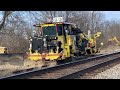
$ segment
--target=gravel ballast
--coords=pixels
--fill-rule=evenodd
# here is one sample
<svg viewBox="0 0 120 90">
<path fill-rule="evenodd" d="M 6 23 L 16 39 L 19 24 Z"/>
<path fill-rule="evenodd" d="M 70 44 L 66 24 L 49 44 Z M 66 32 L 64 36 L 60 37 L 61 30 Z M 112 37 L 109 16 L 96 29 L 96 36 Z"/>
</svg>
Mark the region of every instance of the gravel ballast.
<svg viewBox="0 0 120 90">
<path fill-rule="evenodd" d="M 119 64 L 115 66 L 100 73 L 99 73 L 91 78 L 92 79 L 120 79 L 120 64 Z"/>
</svg>

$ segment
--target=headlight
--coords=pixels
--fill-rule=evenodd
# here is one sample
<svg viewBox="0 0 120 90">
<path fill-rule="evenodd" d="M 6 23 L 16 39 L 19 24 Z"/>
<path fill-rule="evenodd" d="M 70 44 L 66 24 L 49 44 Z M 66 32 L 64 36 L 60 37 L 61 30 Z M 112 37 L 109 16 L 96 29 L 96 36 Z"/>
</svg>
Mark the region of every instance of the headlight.
<svg viewBox="0 0 120 90">
<path fill-rule="evenodd" d="M 55 37 L 55 41 L 56 40 L 59 38 Z"/>
<path fill-rule="evenodd" d="M 43 41 L 46 41 L 46 38 L 44 38 Z"/>
<path fill-rule="evenodd" d="M 58 37 L 54 36 L 50 38 L 53 40 L 57 40 L 57 38 Z"/>
<path fill-rule="evenodd" d="M 44 47 L 47 47 L 47 45 L 48 44 L 44 43 Z"/>
<path fill-rule="evenodd" d="M 32 39 L 29 40 L 32 41 Z"/>
</svg>

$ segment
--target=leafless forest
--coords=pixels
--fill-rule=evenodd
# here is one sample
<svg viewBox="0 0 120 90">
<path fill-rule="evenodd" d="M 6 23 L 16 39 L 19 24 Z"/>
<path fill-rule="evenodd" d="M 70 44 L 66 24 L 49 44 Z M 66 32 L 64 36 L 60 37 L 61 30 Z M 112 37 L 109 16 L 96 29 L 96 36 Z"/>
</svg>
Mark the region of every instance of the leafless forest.
<svg viewBox="0 0 120 90">
<path fill-rule="evenodd" d="M 102 12 L 98 11 L 0 11 L 0 46 L 3 46 L 8 47 L 9 52 L 12 53 L 23 53 L 27 51 L 28 51 L 29 45 L 29 37 L 32 36 L 35 29 L 33 26 L 33 24 L 37 24 L 43 22 L 44 22 L 50 17 L 62 16 L 65 20 L 65 21 L 70 22 L 77 24 L 79 28 L 87 34 L 87 30 L 91 30 L 93 34 L 99 31 L 102 32 L 102 36 L 100 38 L 98 42 L 103 42 L 104 44 L 104 48 L 108 46 L 110 44 L 106 41 L 108 41 L 108 39 L 114 36 L 116 36 L 120 41 L 120 21 L 118 20 L 107 21 L 105 20 L 105 16 Z"/>
</svg>

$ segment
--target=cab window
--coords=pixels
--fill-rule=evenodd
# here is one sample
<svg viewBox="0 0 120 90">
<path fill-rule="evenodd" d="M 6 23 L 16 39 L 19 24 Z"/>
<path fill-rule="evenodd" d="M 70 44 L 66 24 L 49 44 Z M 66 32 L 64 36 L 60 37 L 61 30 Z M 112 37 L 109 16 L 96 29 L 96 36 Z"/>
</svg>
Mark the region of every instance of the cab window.
<svg viewBox="0 0 120 90">
<path fill-rule="evenodd" d="M 65 34 L 70 35 L 70 31 L 68 25 L 64 25 L 64 28 Z"/>
<path fill-rule="evenodd" d="M 74 30 L 72 26 L 73 25 L 66 25 L 66 28 L 64 29 L 67 29 L 68 35 L 74 35 Z"/>
<path fill-rule="evenodd" d="M 62 25 L 58 25 L 58 35 L 62 35 Z"/>
</svg>

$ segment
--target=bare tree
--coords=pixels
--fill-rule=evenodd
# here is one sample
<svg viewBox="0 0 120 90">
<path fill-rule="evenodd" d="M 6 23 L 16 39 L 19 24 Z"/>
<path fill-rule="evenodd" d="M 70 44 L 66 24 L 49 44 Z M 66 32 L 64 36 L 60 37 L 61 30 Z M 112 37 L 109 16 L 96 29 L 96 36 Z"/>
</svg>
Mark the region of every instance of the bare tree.
<svg viewBox="0 0 120 90">
<path fill-rule="evenodd" d="M 53 17 L 63 17 L 65 21 L 74 23 L 82 30 L 87 34 L 88 29 L 91 29 L 92 33 L 92 34 L 97 32 L 100 31 L 102 32 L 102 35 L 100 39 L 99 38 L 99 42 L 104 42 L 104 43 L 107 47 L 107 40 L 111 37 L 116 36 L 120 41 L 120 34 L 119 36 L 120 30 L 120 22 L 115 20 L 113 21 L 106 21 L 104 20 L 104 16 L 101 12 L 97 11 L 13 11 L 3 11 L 0 13 L 2 16 L 2 18 L 0 24 L 0 30 L 4 30 L 3 31 L 4 34 L 1 33 L 0 36 L 0 41 L 1 45 L 5 46 L 9 48 L 10 52 L 15 52 L 13 53 L 20 52 L 25 52 L 28 50 L 29 44 L 29 36 L 30 38 L 33 34 L 33 30 L 35 30 L 35 27 L 34 29 L 33 24 L 38 24 L 42 22 L 46 22 L 48 18 Z"/>
<path fill-rule="evenodd" d="M 2 11 L 3 15 L 0 25 L 0 31 L 4 26 L 5 22 L 9 16 L 14 12 L 12 11 L 3 11 L 3 13 Z"/>
</svg>

